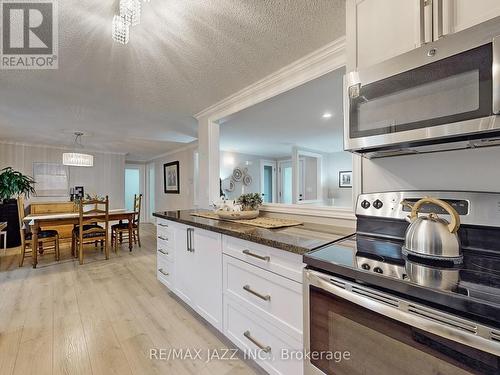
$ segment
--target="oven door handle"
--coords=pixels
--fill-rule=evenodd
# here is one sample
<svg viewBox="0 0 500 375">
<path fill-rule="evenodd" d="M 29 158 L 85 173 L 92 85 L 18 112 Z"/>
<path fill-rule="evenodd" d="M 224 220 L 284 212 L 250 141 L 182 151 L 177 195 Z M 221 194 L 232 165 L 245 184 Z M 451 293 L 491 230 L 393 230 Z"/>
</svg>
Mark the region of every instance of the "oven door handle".
<svg viewBox="0 0 500 375">
<path fill-rule="evenodd" d="M 336 277 L 310 270 L 305 270 L 305 279 L 308 287 L 312 285 L 362 307 L 398 321 L 422 330 L 475 348 L 495 355 L 500 356 L 500 346 L 497 340 L 500 335 L 500 331 L 490 327 L 465 319 L 386 293 Z"/>
</svg>

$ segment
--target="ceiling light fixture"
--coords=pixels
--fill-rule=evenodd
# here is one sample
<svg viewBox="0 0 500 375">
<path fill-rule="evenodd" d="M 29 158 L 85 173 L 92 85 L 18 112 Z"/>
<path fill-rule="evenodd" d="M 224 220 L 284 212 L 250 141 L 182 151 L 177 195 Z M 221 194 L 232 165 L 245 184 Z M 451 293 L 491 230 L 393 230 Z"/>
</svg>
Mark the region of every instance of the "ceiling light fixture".
<svg viewBox="0 0 500 375">
<path fill-rule="evenodd" d="M 129 42 L 130 28 L 129 24 L 127 22 L 124 17 L 117 15 L 113 16 L 112 29 L 112 39 L 116 42 L 122 44 L 126 44 Z"/>
<path fill-rule="evenodd" d="M 119 15 L 114 15 L 112 23 L 112 39 L 116 42 L 123 44 L 128 44 L 130 36 L 130 27 L 136 26 L 140 24 L 141 18 L 142 5 L 140 0 L 120 0 L 119 7 Z M 144 2 L 148 2 L 151 0 L 144 0 Z"/>
<path fill-rule="evenodd" d="M 71 166 L 88 167 L 93 167 L 93 155 L 74 152 L 69 153 L 63 153 L 63 165 Z M 81 141 L 81 137 L 85 134 L 81 132 L 74 132 L 75 137 L 74 144 L 75 150 L 78 146 L 83 149 L 84 147 Z"/>
<path fill-rule="evenodd" d="M 141 12 L 141 2 L 138 0 L 120 0 L 120 6 L 119 4 L 120 12 L 120 16 L 123 17 L 126 22 L 131 26 L 135 26 L 140 24 Z"/>
<path fill-rule="evenodd" d="M 333 116 L 332 113 L 328 112 L 325 112 L 322 116 L 322 118 L 327 119 L 331 118 Z"/>
</svg>

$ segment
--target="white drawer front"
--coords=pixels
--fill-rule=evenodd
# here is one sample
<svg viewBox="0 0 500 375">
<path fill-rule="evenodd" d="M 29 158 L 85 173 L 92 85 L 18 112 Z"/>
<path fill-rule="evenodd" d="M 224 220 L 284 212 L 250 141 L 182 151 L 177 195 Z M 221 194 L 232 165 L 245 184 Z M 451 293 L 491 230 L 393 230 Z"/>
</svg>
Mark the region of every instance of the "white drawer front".
<svg viewBox="0 0 500 375">
<path fill-rule="evenodd" d="M 175 226 L 175 222 L 170 221 L 165 219 L 160 218 L 156 218 L 157 227 L 160 228 L 171 228 Z"/>
<path fill-rule="evenodd" d="M 302 256 L 297 254 L 261 245 L 251 242 L 238 239 L 228 236 L 223 236 L 223 252 L 228 255 L 232 256 L 262 268 L 293 280 L 302 283 L 302 268 L 303 270 Z"/>
<path fill-rule="evenodd" d="M 174 260 L 174 251 L 168 248 L 158 247 L 157 251 L 157 255 L 158 261 L 162 260 L 170 262 L 173 262 Z"/>
<path fill-rule="evenodd" d="M 225 301 L 224 330 L 225 335 L 251 358 L 256 360 L 256 362 L 270 374 L 297 375 L 303 374 L 303 361 L 295 359 L 294 360 L 286 358 L 283 353 L 297 352 L 302 350 L 302 344 L 285 335 L 266 322 L 260 317 L 247 312 L 244 308 L 237 304 L 229 301 Z"/>
<path fill-rule="evenodd" d="M 159 257 L 157 259 L 157 277 L 159 281 L 165 285 L 170 289 L 174 288 L 173 287 L 173 276 L 174 268 L 173 263 Z"/>
<path fill-rule="evenodd" d="M 159 250 L 161 249 L 165 251 L 173 252 L 173 251 L 175 248 L 174 241 L 170 240 L 166 241 L 167 240 L 162 240 L 158 238 L 157 241 L 157 249 Z"/>
<path fill-rule="evenodd" d="M 302 285 L 296 282 L 229 256 L 224 255 L 223 261 L 224 267 L 224 293 L 241 302 L 248 308 L 280 329 L 295 337 L 298 341 L 302 341 L 303 311 Z"/>
<path fill-rule="evenodd" d="M 160 249 L 164 251 L 173 252 L 175 245 L 175 233 L 174 229 L 171 224 L 166 221 L 164 222 L 158 222 L 157 227 L 157 249 L 160 250 Z"/>
<path fill-rule="evenodd" d="M 157 226 L 157 239 L 161 241 L 168 242 L 173 242 L 174 238 L 174 231 L 171 229 L 167 228 L 163 228 L 159 226 Z"/>
</svg>

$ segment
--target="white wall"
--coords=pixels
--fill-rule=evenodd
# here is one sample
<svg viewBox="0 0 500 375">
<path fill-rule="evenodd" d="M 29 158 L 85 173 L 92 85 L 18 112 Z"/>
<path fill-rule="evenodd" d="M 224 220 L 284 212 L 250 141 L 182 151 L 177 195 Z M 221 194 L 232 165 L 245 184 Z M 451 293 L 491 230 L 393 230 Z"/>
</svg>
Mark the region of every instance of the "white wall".
<svg viewBox="0 0 500 375">
<path fill-rule="evenodd" d="M 500 192 L 500 147 L 452 151 L 429 154 L 404 156 L 371 160 L 363 159 L 363 192 L 372 192 L 411 189 L 424 190 L 468 190 L 477 191 Z"/>
<path fill-rule="evenodd" d="M 155 166 L 155 211 L 178 210 L 194 208 L 194 183 L 193 179 L 194 173 L 194 153 L 197 146 L 195 144 L 186 148 L 151 161 Z M 180 189 L 180 194 L 164 194 L 164 179 L 163 164 L 175 161 L 179 161 Z"/>
<path fill-rule="evenodd" d="M 327 169 L 328 183 L 326 184 L 327 190 L 324 194 L 325 199 L 334 199 L 334 206 L 339 207 L 352 207 L 352 188 L 339 188 L 339 171 L 353 171 L 353 164 L 352 155 L 348 152 L 336 152 L 334 153 L 327 154 Z"/>
<path fill-rule="evenodd" d="M 76 186 L 84 186 L 85 193 L 96 194 L 103 196 L 108 195 L 110 200 L 110 208 L 124 208 L 124 178 L 125 154 L 120 154 L 102 153 L 89 151 L 94 157 L 94 167 L 69 167 L 69 187 Z M 60 148 L 46 146 L 30 145 L 7 143 L 0 143 L 0 168 L 11 166 L 25 174 L 33 176 L 33 162 L 62 163 L 62 154 L 68 150 Z M 69 200 L 69 190 L 68 195 L 64 197 L 40 197 L 32 199 L 40 201 Z"/>
</svg>

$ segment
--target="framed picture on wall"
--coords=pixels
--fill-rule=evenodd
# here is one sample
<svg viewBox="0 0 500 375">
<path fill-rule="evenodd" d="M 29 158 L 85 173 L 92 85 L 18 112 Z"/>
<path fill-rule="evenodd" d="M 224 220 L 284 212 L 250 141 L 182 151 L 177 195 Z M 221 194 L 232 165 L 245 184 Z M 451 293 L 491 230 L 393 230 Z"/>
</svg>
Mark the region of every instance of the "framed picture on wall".
<svg viewBox="0 0 500 375">
<path fill-rule="evenodd" d="M 164 192 L 167 194 L 179 194 L 180 192 L 179 161 L 174 161 L 176 162 L 172 162 L 164 164 Z"/>
<path fill-rule="evenodd" d="M 37 196 L 42 197 L 64 197 L 68 195 L 68 188 L 69 184 L 68 179 L 68 167 L 62 164 L 57 163 L 33 162 L 33 176 L 36 182 L 36 188 Z"/>
<path fill-rule="evenodd" d="M 339 187 L 342 188 L 352 188 L 352 171 L 340 171 L 339 174 Z"/>
</svg>

